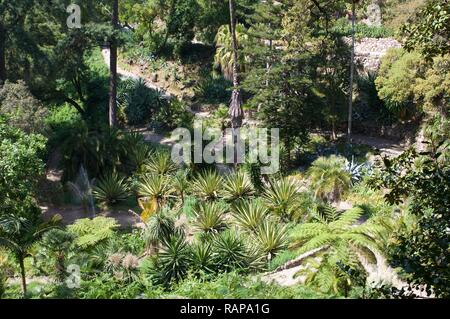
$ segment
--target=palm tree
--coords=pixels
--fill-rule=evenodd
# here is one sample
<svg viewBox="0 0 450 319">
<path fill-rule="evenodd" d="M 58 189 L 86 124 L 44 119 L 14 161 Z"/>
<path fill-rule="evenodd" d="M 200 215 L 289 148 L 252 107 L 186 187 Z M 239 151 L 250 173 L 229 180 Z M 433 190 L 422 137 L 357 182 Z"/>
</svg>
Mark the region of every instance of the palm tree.
<svg viewBox="0 0 450 319">
<path fill-rule="evenodd" d="M 27 292 L 26 273 L 24 262 L 25 258 L 29 255 L 30 248 L 48 231 L 53 228 L 58 221 L 57 216 L 48 222 L 43 222 L 40 217 L 40 212 L 34 211 L 23 215 L 7 214 L 3 214 L 0 218 L 0 245 L 11 251 L 19 264 L 21 274 L 22 290 L 25 297 Z"/>
<path fill-rule="evenodd" d="M 237 149 L 237 130 L 241 127 L 244 114 L 242 108 L 242 104 L 243 104 L 241 92 L 239 88 L 238 61 L 238 47 L 236 33 L 236 18 L 235 5 L 234 0 L 229 0 L 230 18 L 230 28 L 232 40 L 233 56 L 233 88 L 229 110 L 229 112 L 233 133 L 234 154 L 233 159 L 234 163 L 237 163 L 238 158 Z"/>
<path fill-rule="evenodd" d="M 110 127 L 114 127 L 116 125 L 117 99 L 117 44 L 115 43 L 116 39 L 111 39 L 110 46 L 110 68 L 109 91 L 109 123 Z M 118 28 L 118 21 L 119 11 L 118 6 L 119 8 L 118 0 L 113 0 L 112 9 L 112 19 L 111 17 L 112 26 L 114 30 Z"/>
<path fill-rule="evenodd" d="M 349 89 L 349 101 L 348 118 L 348 122 L 347 139 L 349 143 L 351 141 L 352 119 L 353 96 L 354 69 L 355 44 L 355 34 L 356 12 L 356 4 L 360 0 L 351 0 L 352 6 L 352 40 L 351 53 L 350 66 Z"/>
<path fill-rule="evenodd" d="M 346 161 L 344 158 L 334 155 L 327 157 L 320 157 L 312 163 L 311 167 L 308 169 L 307 174 L 314 190 L 314 194 L 316 198 L 318 197 L 330 201 L 338 201 L 342 193 L 350 188 L 351 184 L 351 174 L 345 169 Z"/>
<path fill-rule="evenodd" d="M 370 220 L 364 223 L 360 224 L 358 222 L 363 214 L 363 210 L 358 207 L 353 208 L 342 213 L 337 212 L 335 208 L 328 206 L 322 212 L 316 211 L 313 222 L 299 224 L 292 232 L 292 237 L 293 247 L 300 247 L 297 254 L 301 254 L 318 250 L 306 260 L 306 270 L 301 270 L 302 274 L 306 274 L 306 282 L 312 284 L 318 285 L 328 291 L 337 291 L 339 283 L 340 276 L 343 275 L 342 271 L 348 267 L 352 269 L 363 269 L 361 258 L 363 257 L 372 261 L 376 260 L 375 253 L 379 253 L 380 249 L 380 244 L 378 239 L 383 238 L 388 228 L 383 224 Z"/>
</svg>

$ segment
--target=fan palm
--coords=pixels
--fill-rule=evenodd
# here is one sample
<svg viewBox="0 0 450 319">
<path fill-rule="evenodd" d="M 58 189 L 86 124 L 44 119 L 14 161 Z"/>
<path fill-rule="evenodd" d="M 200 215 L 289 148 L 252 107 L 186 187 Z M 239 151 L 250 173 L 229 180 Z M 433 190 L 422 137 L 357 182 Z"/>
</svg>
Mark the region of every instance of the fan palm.
<svg viewBox="0 0 450 319">
<path fill-rule="evenodd" d="M 317 249 L 318 251 L 313 257 L 309 259 L 309 267 L 313 269 L 307 277 L 308 282 L 317 284 L 319 279 L 328 278 L 328 283 L 335 282 L 335 278 L 329 276 L 330 273 L 334 274 L 338 272 L 338 265 L 344 265 L 354 268 L 362 268 L 360 256 L 363 256 L 369 260 L 375 260 L 375 253 L 379 253 L 380 247 L 378 239 L 383 238 L 384 234 L 388 229 L 383 224 L 374 222 L 370 220 L 362 224 L 357 224 L 363 213 L 362 209 L 356 207 L 339 214 L 334 208 L 329 207 L 321 213 L 317 213 L 313 222 L 298 225 L 293 231 L 292 239 L 294 247 L 300 247 L 298 253 L 300 254 L 312 251 Z M 329 283 L 329 289 L 337 286 Z"/>
<path fill-rule="evenodd" d="M 223 186 L 223 180 L 221 176 L 217 172 L 213 170 L 209 170 L 202 173 L 194 180 L 192 188 L 194 193 L 195 194 L 203 199 L 208 200 L 212 200 L 216 199 L 220 197 Z"/>
<path fill-rule="evenodd" d="M 108 205 L 113 205 L 119 202 L 123 201 L 127 199 L 129 195 L 129 188 L 127 183 L 124 178 L 119 176 L 115 171 L 99 180 L 98 184 L 94 187 L 92 192 L 94 197 L 103 204 Z"/>
<path fill-rule="evenodd" d="M 268 209 L 264 205 L 261 200 L 258 199 L 254 200 L 244 200 L 236 202 L 232 207 L 232 214 L 238 226 L 239 226 L 244 230 L 250 233 L 255 233 L 258 227 L 264 220 L 268 214 Z"/>
<path fill-rule="evenodd" d="M 11 251 L 19 264 L 21 275 L 23 294 L 26 295 L 27 291 L 26 275 L 24 261 L 29 254 L 30 249 L 35 243 L 39 241 L 44 234 L 51 229 L 54 228 L 59 219 L 55 217 L 48 222 L 43 222 L 40 217 L 40 213 L 34 210 L 32 212 L 18 216 L 13 214 L 2 214 L 0 217 L 0 246 L 1 246 Z"/>
<path fill-rule="evenodd" d="M 224 198 L 231 200 L 241 199 L 245 197 L 251 196 L 255 193 L 250 179 L 248 175 L 245 172 L 239 171 L 234 173 L 227 176 L 225 180 L 224 191 Z"/>
<path fill-rule="evenodd" d="M 344 158 L 334 155 L 327 157 L 320 157 L 312 163 L 311 167 L 308 169 L 307 174 L 314 190 L 315 196 L 330 201 L 338 201 L 340 198 L 343 192 L 349 189 L 351 185 L 351 176 L 345 169 L 346 162 Z"/>
<path fill-rule="evenodd" d="M 298 205 L 297 198 L 299 193 L 298 186 L 295 181 L 288 178 L 284 178 L 277 181 L 272 180 L 268 189 L 264 192 L 263 197 L 264 201 L 271 211 L 285 220 L 291 219 L 295 214 Z"/>
<path fill-rule="evenodd" d="M 226 228 L 225 217 L 226 211 L 224 205 L 216 202 L 204 202 L 198 204 L 194 212 L 196 217 L 195 224 L 198 229 L 205 235 L 213 235 L 217 233 Z"/>
<path fill-rule="evenodd" d="M 230 30 L 228 23 L 227 25 L 222 25 L 217 32 L 215 40 L 216 44 L 216 52 L 214 58 L 214 62 L 216 67 L 220 67 L 223 74 L 226 79 L 231 80 L 233 75 L 233 51 L 232 38 Z M 245 27 L 241 24 L 236 24 L 236 35 L 238 46 L 242 48 L 242 45 L 248 42 L 248 36 L 245 32 Z M 241 69 L 240 71 L 244 71 L 245 63 L 245 56 L 241 55 L 238 63 Z"/>
</svg>

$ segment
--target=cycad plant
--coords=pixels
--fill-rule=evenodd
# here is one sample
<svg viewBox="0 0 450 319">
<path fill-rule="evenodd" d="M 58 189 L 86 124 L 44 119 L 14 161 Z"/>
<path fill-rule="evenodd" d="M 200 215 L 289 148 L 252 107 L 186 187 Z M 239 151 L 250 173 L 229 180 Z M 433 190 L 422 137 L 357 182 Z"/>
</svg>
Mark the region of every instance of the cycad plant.
<svg viewBox="0 0 450 319">
<path fill-rule="evenodd" d="M 202 235 L 211 236 L 209 235 L 214 235 L 226 228 L 225 217 L 226 210 L 224 205 L 222 203 L 214 202 L 203 202 L 198 204 L 196 209 L 194 210 L 195 218 L 195 225 L 197 229 L 201 231 Z"/>
<path fill-rule="evenodd" d="M 238 171 L 229 175 L 225 178 L 224 191 L 224 197 L 229 200 L 233 200 L 242 199 L 246 197 L 252 196 L 254 194 L 254 190 L 251 181 L 249 177 L 244 171 Z"/>
<path fill-rule="evenodd" d="M 174 173 L 177 169 L 177 165 L 172 161 L 171 156 L 169 152 L 161 151 L 153 153 L 149 160 L 144 166 L 145 171 L 151 174 L 155 174 L 168 175 Z"/>
<path fill-rule="evenodd" d="M 255 199 L 253 200 L 244 200 L 238 201 L 232 205 L 231 209 L 234 220 L 238 226 L 246 232 L 251 233 L 256 233 L 258 226 L 262 224 L 264 220 L 268 217 L 268 210 L 264 204 L 260 199 Z"/>
<path fill-rule="evenodd" d="M 314 195 L 328 201 L 339 201 L 340 198 L 343 192 L 347 191 L 351 185 L 351 174 L 345 170 L 345 165 L 346 161 L 344 158 L 334 155 L 327 157 L 320 157 L 312 163 L 311 167 L 308 169 L 307 174 L 314 190 Z"/>
<path fill-rule="evenodd" d="M 193 183 L 192 187 L 193 193 L 202 199 L 207 200 L 213 200 L 218 199 L 221 195 L 223 187 L 223 180 L 221 176 L 214 170 L 209 170 L 203 172 L 196 177 Z"/>
<path fill-rule="evenodd" d="M 125 179 L 125 178 L 119 176 L 116 171 L 112 173 L 107 175 L 100 179 L 96 186 L 94 186 L 92 191 L 94 198 L 102 204 L 108 206 L 113 205 L 126 200 L 129 196 L 129 187 Z"/>
<path fill-rule="evenodd" d="M 267 219 L 259 225 L 256 230 L 255 238 L 259 249 L 266 255 L 269 262 L 275 254 L 287 246 L 286 227 L 279 224 L 273 220 Z"/>
<path fill-rule="evenodd" d="M 269 186 L 263 194 L 263 198 L 265 203 L 274 214 L 287 221 L 292 219 L 295 215 L 297 208 L 298 204 L 297 199 L 299 193 L 298 186 L 294 180 L 287 178 L 283 178 L 279 180 L 271 180 Z"/>
<path fill-rule="evenodd" d="M 337 287 L 331 282 L 336 282 L 335 278 L 329 274 L 339 274 L 337 266 L 342 265 L 353 268 L 362 268 L 361 257 L 371 261 L 375 260 L 375 254 L 380 252 L 378 239 L 383 238 L 384 234 L 387 230 L 386 226 L 370 220 L 362 224 L 358 224 L 363 212 L 361 209 L 356 207 L 339 214 L 335 209 L 329 208 L 318 214 L 313 222 L 299 224 L 293 231 L 292 239 L 294 247 L 299 247 L 298 254 L 309 252 L 313 250 L 318 250 L 310 260 L 306 267 L 312 269 L 307 277 L 307 281 L 315 285 L 322 285 L 331 289 Z M 323 283 L 327 277 L 328 285 Z"/>
</svg>

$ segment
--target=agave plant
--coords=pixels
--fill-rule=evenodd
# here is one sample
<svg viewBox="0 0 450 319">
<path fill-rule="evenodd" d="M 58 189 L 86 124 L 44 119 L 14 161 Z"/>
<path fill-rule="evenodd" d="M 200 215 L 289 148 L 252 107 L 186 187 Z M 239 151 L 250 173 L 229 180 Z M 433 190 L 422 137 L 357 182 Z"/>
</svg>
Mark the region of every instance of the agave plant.
<svg viewBox="0 0 450 319">
<path fill-rule="evenodd" d="M 351 176 L 345 169 L 345 159 L 336 155 L 332 155 L 329 157 L 320 157 L 312 163 L 311 167 L 307 171 L 311 184 L 315 191 L 315 196 L 328 201 L 338 201 L 340 198 L 343 192 L 349 189 L 351 185 Z"/>
<path fill-rule="evenodd" d="M 364 174 L 366 172 L 371 169 L 367 163 L 362 163 L 358 164 L 358 163 L 354 161 L 354 157 L 353 156 L 351 161 L 346 160 L 345 167 L 344 169 L 350 174 L 351 178 L 351 184 L 355 184 L 361 181 Z"/>
<path fill-rule="evenodd" d="M 95 199 L 96 199 L 101 203 L 107 205 L 113 205 L 125 200 L 129 197 L 129 187 L 124 177 L 120 177 L 115 171 L 99 180 L 98 184 L 94 187 L 92 192 Z"/>
<path fill-rule="evenodd" d="M 193 193 L 205 200 L 214 200 L 219 198 L 221 194 L 221 191 L 223 187 L 223 180 L 221 176 L 217 172 L 213 170 L 209 170 L 202 173 L 194 180 L 192 187 Z"/>
<path fill-rule="evenodd" d="M 269 186 L 264 193 L 263 196 L 264 201 L 271 211 L 273 211 L 276 215 L 285 220 L 289 220 L 293 218 L 297 209 L 298 204 L 297 199 L 299 193 L 298 186 L 295 181 L 288 178 L 284 178 L 277 181 L 271 180 Z"/>
<path fill-rule="evenodd" d="M 224 197 L 229 200 L 235 200 L 240 199 L 254 195 L 254 190 L 251 181 L 249 177 L 244 171 L 239 171 L 234 173 L 227 176 L 225 180 L 224 189 Z"/>
<path fill-rule="evenodd" d="M 195 221 L 195 225 L 203 234 L 208 235 L 213 235 L 225 229 L 226 227 L 225 219 L 225 215 L 226 211 L 224 205 L 216 202 L 202 202 L 204 203 L 199 203 L 197 207 L 194 212 L 196 220 Z"/>
<path fill-rule="evenodd" d="M 168 211 L 163 208 L 161 211 L 153 215 L 149 218 L 145 224 L 145 228 L 143 233 L 143 237 L 146 243 L 147 247 L 157 247 L 159 243 L 169 239 L 170 236 L 174 234 L 175 230 L 175 222 L 174 218 L 170 215 Z"/>
<path fill-rule="evenodd" d="M 286 229 L 284 226 L 281 226 L 272 220 L 266 220 L 257 227 L 255 237 L 258 244 L 258 248 L 267 256 L 267 260 L 270 261 L 275 254 L 287 246 L 287 242 Z"/>
<path fill-rule="evenodd" d="M 166 175 L 174 173 L 177 169 L 177 165 L 172 161 L 171 156 L 169 152 L 160 151 L 155 153 L 150 159 L 144 166 L 145 171 L 152 174 L 157 174 Z"/>
<path fill-rule="evenodd" d="M 243 200 L 239 201 L 232 205 L 232 214 L 238 226 L 240 226 L 244 230 L 250 233 L 255 233 L 260 225 L 268 215 L 268 209 L 264 205 L 260 199 L 254 200 Z"/>
</svg>

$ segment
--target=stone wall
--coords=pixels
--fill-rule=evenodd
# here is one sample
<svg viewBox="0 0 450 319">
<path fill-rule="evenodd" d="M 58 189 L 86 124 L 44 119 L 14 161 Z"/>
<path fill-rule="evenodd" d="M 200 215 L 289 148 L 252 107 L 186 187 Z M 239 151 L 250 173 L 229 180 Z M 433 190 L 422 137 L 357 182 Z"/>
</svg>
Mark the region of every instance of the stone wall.
<svg viewBox="0 0 450 319">
<path fill-rule="evenodd" d="M 382 58 L 390 48 L 401 48 L 401 44 L 393 38 L 362 38 L 356 42 L 355 47 L 355 59 L 362 67 L 364 72 L 375 71 L 379 68 Z M 347 38 L 348 43 L 351 43 L 351 39 Z"/>
</svg>

